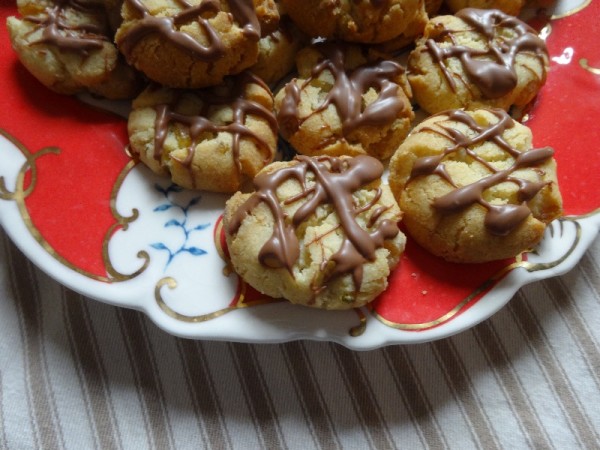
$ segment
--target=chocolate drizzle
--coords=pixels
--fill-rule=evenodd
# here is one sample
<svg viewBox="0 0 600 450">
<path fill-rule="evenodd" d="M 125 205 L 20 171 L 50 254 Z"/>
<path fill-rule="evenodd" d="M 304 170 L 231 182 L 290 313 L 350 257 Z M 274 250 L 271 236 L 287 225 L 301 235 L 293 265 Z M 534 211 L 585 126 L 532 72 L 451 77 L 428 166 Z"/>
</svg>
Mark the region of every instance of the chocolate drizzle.
<svg viewBox="0 0 600 450">
<path fill-rule="evenodd" d="M 362 284 L 363 264 L 376 258 L 376 250 L 383 247 L 385 240 L 394 238 L 399 232 L 397 224 L 389 219 L 378 220 L 385 210 L 377 207 L 367 222 L 372 231 L 363 230 L 356 220 L 357 216 L 373 207 L 381 195 L 379 190 L 374 199 L 361 207 L 356 207 L 352 194 L 358 189 L 380 178 L 383 172 L 383 165 L 375 158 L 363 155 L 352 158 L 319 157 L 315 158 L 300 155 L 296 157 L 296 164 L 268 173 L 264 172 L 255 177 L 254 183 L 256 190 L 234 213 L 227 229 L 229 234 L 236 233 L 247 214 L 263 201 L 272 213 L 274 221 L 274 232 L 259 252 L 259 260 L 263 265 L 273 268 L 285 268 L 292 274 L 292 268 L 299 257 L 300 247 L 296 231 L 301 224 L 315 213 L 319 205 L 332 204 L 344 233 L 343 241 L 338 251 L 321 263 L 321 271 L 326 273 L 323 282 L 344 274 L 351 273 L 357 292 Z M 302 199 L 306 200 L 296 211 L 291 219 L 287 216 L 277 194 L 277 188 L 290 179 L 296 180 L 302 188 L 301 193 L 283 201 L 283 204 L 291 204 Z M 306 183 L 308 172 L 313 172 L 314 184 L 309 187 Z M 321 287 L 313 287 L 317 290 Z"/>
<path fill-rule="evenodd" d="M 315 46 L 325 57 L 312 69 L 311 76 L 300 84 L 293 80 L 285 86 L 285 95 L 278 114 L 278 120 L 282 135 L 287 138 L 294 134 L 309 117 L 326 109 L 333 103 L 342 121 L 342 132 L 345 137 L 361 126 L 386 124 L 392 122 L 398 115 L 402 111 L 409 107 L 398 94 L 399 85 L 393 80 L 404 72 L 402 67 L 395 62 L 389 60 L 362 66 L 351 71 L 345 69 L 343 47 L 326 44 Z M 299 113 L 299 106 L 301 98 L 301 92 L 315 79 L 326 70 L 330 72 L 334 79 L 334 84 L 324 100 L 308 117 L 300 118 Z M 378 98 L 370 104 L 363 108 L 363 96 L 371 87 L 379 92 Z"/>
<path fill-rule="evenodd" d="M 219 34 L 211 25 L 207 16 L 213 17 L 221 11 L 220 0 L 203 0 L 197 5 L 191 5 L 184 0 L 174 0 L 183 10 L 173 16 L 159 17 L 153 16 L 141 0 L 125 0 L 126 4 L 133 8 L 142 17 L 118 38 L 119 47 L 126 57 L 130 59 L 132 50 L 139 41 L 148 35 L 159 34 L 162 38 L 187 51 L 196 58 L 205 61 L 214 61 L 222 57 L 226 50 Z M 236 22 L 242 26 L 243 32 L 248 38 L 258 41 L 261 34 L 260 26 L 252 0 L 228 0 L 231 15 Z M 177 29 L 182 25 L 196 20 L 204 32 L 208 41 L 207 45 L 203 45 L 190 35 Z"/>
<path fill-rule="evenodd" d="M 45 44 L 55 45 L 59 50 L 63 50 L 79 52 L 86 55 L 92 50 L 96 50 L 102 48 L 108 40 L 105 31 L 102 27 L 91 24 L 83 24 L 73 25 L 68 22 L 66 15 L 66 10 L 71 9 L 87 13 L 99 14 L 97 8 L 93 5 L 89 5 L 76 0 L 64 0 L 55 2 L 55 6 L 48 6 L 41 16 L 26 15 L 22 20 L 37 24 L 30 34 L 42 28 L 42 36 L 28 45 Z"/>
<path fill-rule="evenodd" d="M 454 57 L 460 60 L 469 80 L 477 86 L 485 98 L 492 99 L 502 97 L 517 86 L 517 75 L 515 69 L 515 57 L 521 52 L 530 52 L 537 56 L 545 68 L 543 57 L 547 52 L 545 43 L 532 28 L 517 18 L 508 15 L 498 10 L 483 10 L 471 8 L 465 8 L 456 13 L 458 17 L 472 27 L 472 29 L 459 31 L 446 30 L 437 37 L 443 39 L 448 38 L 453 45 L 441 47 L 437 39 L 428 39 L 425 43 L 427 49 L 441 69 L 444 76 L 452 90 L 456 92 L 456 85 L 452 75 L 445 63 L 446 59 Z M 456 44 L 455 34 L 475 32 L 486 41 L 486 48 L 478 49 Z M 506 37 L 506 32 L 498 32 L 509 28 L 511 37 Z"/>
<path fill-rule="evenodd" d="M 440 114 L 448 117 L 448 121 L 460 122 L 476 133 L 472 138 L 454 128 L 440 124 L 446 121 L 436 122 L 437 128 L 423 127 L 420 131 L 428 131 L 441 135 L 453 143 L 439 155 L 417 158 L 408 181 L 422 175 L 437 174 L 449 182 L 456 189 L 434 200 L 433 207 L 443 213 L 455 212 L 477 203 L 486 208 L 485 225 L 492 234 L 503 236 L 508 234 L 532 213 L 526 202 L 532 199 L 549 182 L 536 182 L 514 177 L 513 173 L 518 170 L 539 165 L 552 158 L 554 151 L 549 147 L 533 149 L 522 152 L 511 146 L 502 136 L 505 131 L 514 126 L 514 121 L 507 113 L 499 109 L 488 110 L 498 118 L 497 122 L 486 127 L 481 126 L 464 110 L 454 110 Z M 462 148 L 469 156 L 487 168 L 492 173 L 471 184 L 458 187 L 445 169 L 443 159 L 457 151 Z M 469 147 L 487 141 L 493 142 L 514 158 L 513 164 L 505 170 L 496 170 L 491 164 L 480 157 Z M 519 185 L 518 198 L 521 203 L 517 205 L 511 204 L 496 205 L 485 201 L 483 197 L 483 191 L 503 182 L 511 182 Z"/>
<path fill-rule="evenodd" d="M 186 127 L 191 141 L 184 161 L 180 161 L 184 166 L 191 167 L 196 147 L 205 136 L 205 133 L 213 133 L 226 132 L 232 134 L 232 155 L 239 174 L 242 170 L 240 159 L 240 145 L 241 139 L 246 138 L 252 139 L 265 154 L 265 163 L 272 161 L 274 154 L 274 149 L 258 135 L 246 126 L 246 120 L 249 115 L 257 116 L 267 121 L 275 136 L 277 132 L 277 122 L 271 110 L 256 102 L 245 98 L 245 91 L 248 84 L 252 83 L 257 84 L 270 93 L 269 88 L 260 79 L 249 72 L 245 72 L 240 76 L 239 81 L 232 88 L 231 95 L 219 95 L 211 91 L 195 91 L 193 93 L 201 98 L 203 105 L 202 111 L 198 115 L 192 116 L 182 114 L 172 111 L 172 104 L 162 104 L 155 107 L 156 111 L 154 146 L 154 160 L 161 161 L 164 148 L 164 144 L 170 128 L 174 124 Z M 208 119 L 209 112 L 217 107 L 230 107 L 232 111 L 232 119 L 230 124 L 217 124 Z"/>
</svg>

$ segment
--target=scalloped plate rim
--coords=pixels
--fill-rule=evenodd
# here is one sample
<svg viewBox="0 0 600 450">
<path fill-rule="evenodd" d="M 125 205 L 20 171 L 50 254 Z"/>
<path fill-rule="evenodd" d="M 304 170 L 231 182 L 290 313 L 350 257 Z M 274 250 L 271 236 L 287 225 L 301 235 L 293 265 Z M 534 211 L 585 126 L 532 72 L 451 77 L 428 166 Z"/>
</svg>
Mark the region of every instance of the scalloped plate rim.
<svg viewBox="0 0 600 450">
<path fill-rule="evenodd" d="M 420 331 L 408 331 L 388 327 L 367 313 L 367 332 L 360 336 L 352 336 L 348 333 L 335 335 L 324 332 L 288 330 L 282 334 L 273 336 L 257 335 L 226 327 L 228 321 L 238 322 L 238 314 L 248 314 L 249 309 L 238 310 L 214 320 L 197 324 L 183 323 L 165 314 L 156 303 L 145 298 L 138 298 L 134 295 L 123 297 L 127 292 L 119 289 L 118 283 L 103 283 L 89 278 L 63 265 L 42 247 L 24 224 L 15 201 L 0 201 L 0 223 L 9 237 L 26 256 L 31 261 L 45 273 L 66 287 L 83 295 L 113 306 L 129 308 L 143 312 L 160 328 L 169 334 L 185 338 L 253 343 L 280 343 L 298 340 L 309 340 L 334 342 L 355 350 L 368 350 L 389 345 L 422 343 L 444 338 L 464 331 L 489 318 L 508 303 L 519 289 L 527 284 L 566 273 L 576 265 L 600 231 L 600 209 L 586 216 L 570 218 L 571 222 L 577 222 L 581 227 L 580 239 L 572 249 L 572 254 L 555 267 L 530 273 L 522 267 L 514 269 L 471 307 L 456 317 L 435 327 Z M 255 306 L 251 310 L 277 308 L 279 314 L 282 308 L 299 308 L 303 315 L 324 314 L 338 314 L 338 312 L 326 312 L 298 306 L 281 303 Z M 569 245 L 564 239 L 560 237 L 559 242 Z"/>
</svg>

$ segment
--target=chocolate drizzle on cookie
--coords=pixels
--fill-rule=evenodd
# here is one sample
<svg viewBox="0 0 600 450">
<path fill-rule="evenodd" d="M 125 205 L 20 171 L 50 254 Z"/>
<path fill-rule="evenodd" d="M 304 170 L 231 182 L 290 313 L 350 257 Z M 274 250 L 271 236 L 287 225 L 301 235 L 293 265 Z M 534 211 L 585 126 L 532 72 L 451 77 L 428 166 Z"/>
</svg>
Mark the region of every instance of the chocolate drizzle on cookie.
<svg viewBox="0 0 600 450">
<path fill-rule="evenodd" d="M 533 29 L 523 22 L 498 10 L 486 10 L 471 8 L 464 8 L 455 15 L 473 28 L 469 30 L 454 31 L 445 29 L 436 39 L 427 39 L 425 43 L 427 49 L 441 69 L 446 80 L 452 90 L 456 92 L 456 84 L 452 73 L 448 68 L 445 61 L 449 58 L 458 58 L 461 62 L 469 80 L 479 88 L 485 98 L 492 99 L 504 96 L 517 86 L 517 75 L 515 69 L 515 57 L 522 52 L 529 52 L 537 56 L 545 68 L 544 57 L 547 53 L 546 45 Z M 456 44 L 455 34 L 469 32 L 477 33 L 479 39 L 485 40 L 485 48 L 478 49 L 463 45 Z M 441 46 L 440 41 L 445 42 L 446 38 L 453 44 L 449 46 Z"/>
<path fill-rule="evenodd" d="M 40 38 L 28 45 L 43 44 L 55 45 L 58 50 L 75 51 L 87 55 L 88 51 L 100 49 L 105 45 L 108 39 L 103 28 L 97 25 L 81 23 L 75 24 L 69 23 L 66 13 L 69 9 L 79 11 L 88 14 L 100 14 L 96 5 L 89 5 L 76 0 L 62 0 L 51 6 L 47 6 L 43 14 L 37 16 L 31 15 L 24 16 L 22 20 L 37 24 L 32 33 L 42 28 L 42 33 Z"/>
<path fill-rule="evenodd" d="M 258 117 L 266 121 L 275 135 L 277 131 L 277 123 L 272 111 L 260 104 L 245 97 L 248 84 L 257 84 L 270 93 L 269 88 L 259 78 L 248 72 L 244 72 L 236 81 L 228 95 L 220 95 L 212 91 L 193 91 L 202 100 L 203 108 L 199 114 L 192 116 L 179 113 L 172 110 L 173 104 L 162 104 L 155 107 L 156 111 L 154 146 L 154 160 L 161 161 L 164 150 L 164 143 L 172 125 L 183 126 L 188 130 L 190 142 L 185 160 L 179 162 L 191 169 L 196 146 L 200 143 L 207 133 L 215 133 L 226 132 L 232 135 L 231 151 L 238 173 L 242 173 L 242 167 L 240 159 L 240 147 L 241 139 L 252 139 L 265 154 L 265 164 L 273 160 L 275 150 L 245 124 L 249 115 Z M 232 119 L 230 123 L 218 124 L 211 121 L 207 116 L 217 107 L 226 107 L 231 108 Z"/>
<path fill-rule="evenodd" d="M 171 16 L 159 17 L 153 16 L 141 0 L 125 0 L 126 4 L 135 10 L 141 17 L 119 37 L 117 44 L 126 57 L 130 59 L 132 50 L 139 41 L 149 35 L 158 34 L 161 38 L 170 42 L 201 60 L 208 61 L 215 61 L 224 55 L 225 47 L 218 33 L 210 23 L 208 16 L 212 17 L 222 11 L 220 0 L 203 0 L 197 5 L 192 5 L 184 0 L 175 0 L 176 4 L 182 8 L 180 12 Z M 258 41 L 261 35 L 261 29 L 252 0 L 228 0 L 230 14 L 237 23 L 241 25 L 244 34 L 249 38 Z M 194 21 L 197 22 L 206 35 L 207 44 L 204 45 L 185 32 L 179 31 L 180 26 Z"/>
<path fill-rule="evenodd" d="M 402 67 L 394 61 L 388 60 L 362 66 L 352 70 L 346 70 L 344 52 L 343 47 L 327 44 L 322 44 L 315 47 L 324 57 L 312 70 L 311 76 L 300 84 L 294 79 L 285 86 L 285 95 L 278 114 L 278 120 L 282 135 L 287 138 L 294 134 L 309 117 L 327 109 L 329 105 L 334 105 L 341 119 L 343 136 L 347 136 L 361 126 L 389 124 L 398 117 L 399 113 L 409 107 L 398 94 L 400 87 L 394 80 L 403 73 Z M 324 71 L 329 71 L 334 79 L 334 84 L 321 104 L 307 117 L 300 117 L 299 106 L 301 99 L 301 92 Z M 363 96 L 371 87 L 378 91 L 378 98 L 367 106 L 363 107 Z"/>
<path fill-rule="evenodd" d="M 552 158 L 554 151 L 549 147 L 533 149 L 522 152 L 511 146 L 503 137 L 503 133 L 514 126 L 514 121 L 507 113 L 499 109 L 488 110 L 497 117 L 499 121 L 483 128 L 464 110 L 454 110 L 440 114 L 448 118 L 435 123 L 436 127 L 423 127 L 420 131 L 429 131 L 440 135 L 450 140 L 453 144 L 446 148 L 442 154 L 418 158 L 413 167 L 409 181 L 421 175 L 437 174 L 449 182 L 455 189 L 443 196 L 436 198 L 433 203 L 433 207 L 443 213 L 450 213 L 461 210 L 475 204 L 479 204 L 487 209 L 485 225 L 492 234 L 502 236 L 507 235 L 532 213 L 526 202 L 530 200 L 549 183 L 531 181 L 515 177 L 514 172 L 520 169 L 538 166 Z M 486 167 L 492 173 L 475 182 L 461 187 L 456 185 L 444 167 L 444 157 L 463 149 L 469 157 Z M 490 140 L 515 159 L 513 163 L 508 169 L 497 170 L 480 156 L 470 147 Z M 503 182 L 511 182 L 519 185 L 518 196 L 520 204 L 492 204 L 486 201 L 483 196 L 484 191 Z M 457 122 L 465 125 L 476 134 L 470 137 L 452 126 L 442 125 L 446 122 Z"/>
<path fill-rule="evenodd" d="M 273 233 L 259 252 L 259 260 L 263 265 L 273 268 L 285 268 L 292 274 L 292 268 L 299 257 L 300 249 L 296 231 L 304 221 L 313 216 L 320 205 L 331 204 L 338 216 L 340 225 L 344 232 L 343 240 L 339 250 L 321 264 L 321 271 L 326 273 L 322 282 L 344 274 L 352 274 L 357 292 L 362 284 L 363 264 L 376 258 L 376 250 L 383 247 L 385 240 L 394 238 L 399 232 L 397 224 L 389 219 L 379 220 L 385 209 L 376 208 L 369 220 L 370 231 L 364 230 L 355 219 L 358 215 L 372 208 L 381 196 L 379 190 L 373 200 L 361 207 L 356 207 L 352 193 L 379 179 L 383 172 L 383 163 L 372 157 L 363 155 L 352 158 L 340 158 L 323 156 L 313 158 L 301 155 L 296 157 L 294 164 L 271 172 L 263 172 L 255 177 L 254 183 L 256 190 L 234 213 L 228 226 L 227 233 L 232 234 L 236 233 L 246 216 L 260 203 L 265 203 L 272 213 L 274 220 Z M 300 193 L 281 202 L 276 190 L 288 180 L 294 180 L 303 188 Z M 288 205 L 300 200 L 305 200 L 290 219 L 281 204 Z M 308 171 L 312 173 L 315 184 L 307 185 Z"/>
</svg>

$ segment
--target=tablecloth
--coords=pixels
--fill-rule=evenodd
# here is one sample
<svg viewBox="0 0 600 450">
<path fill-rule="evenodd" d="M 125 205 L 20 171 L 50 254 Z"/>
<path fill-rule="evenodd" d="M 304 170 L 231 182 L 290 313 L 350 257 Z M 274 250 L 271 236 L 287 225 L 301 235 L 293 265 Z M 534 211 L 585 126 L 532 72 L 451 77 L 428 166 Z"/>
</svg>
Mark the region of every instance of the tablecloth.
<svg viewBox="0 0 600 450">
<path fill-rule="evenodd" d="M 201 448 L 270 449 L 507 448 L 600 448 L 600 238 L 596 240 L 580 262 L 570 273 L 523 287 L 501 311 L 470 330 L 439 341 L 415 345 L 394 345 L 370 351 L 352 351 L 334 343 L 305 341 L 259 345 L 228 342 L 193 341 L 165 334 L 139 312 L 110 306 L 89 299 L 59 285 L 29 262 L 2 231 L 0 235 L 0 449 L 196 449 Z"/>
</svg>

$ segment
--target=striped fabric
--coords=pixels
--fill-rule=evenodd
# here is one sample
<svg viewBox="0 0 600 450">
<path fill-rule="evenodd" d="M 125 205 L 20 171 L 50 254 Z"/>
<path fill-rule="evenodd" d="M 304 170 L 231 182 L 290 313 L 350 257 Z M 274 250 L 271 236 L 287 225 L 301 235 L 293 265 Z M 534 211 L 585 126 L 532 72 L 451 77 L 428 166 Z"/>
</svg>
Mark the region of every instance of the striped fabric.
<svg viewBox="0 0 600 450">
<path fill-rule="evenodd" d="M 524 287 L 502 311 L 478 326 L 455 337 L 428 344 L 389 347 L 367 352 L 355 352 L 331 343 L 295 342 L 278 345 L 253 345 L 223 342 L 199 342 L 172 337 L 159 330 L 140 313 L 93 302 L 57 284 L 30 263 L 0 231 L 0 449 L 229 449 L 287 449 L 500 448 L 599 449 L 600 443 L 600 238 L 573 271 L 563 276 Z"/>
</svg>

